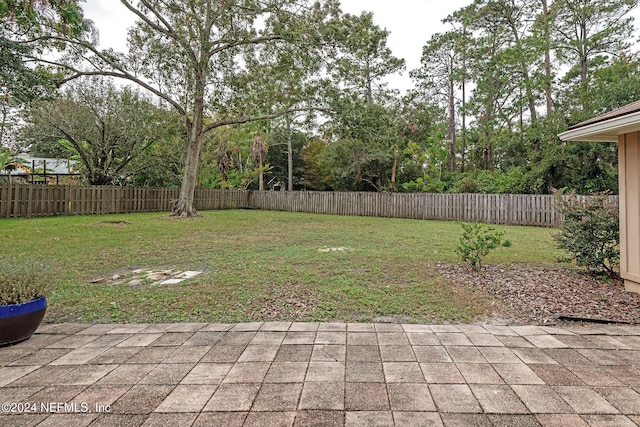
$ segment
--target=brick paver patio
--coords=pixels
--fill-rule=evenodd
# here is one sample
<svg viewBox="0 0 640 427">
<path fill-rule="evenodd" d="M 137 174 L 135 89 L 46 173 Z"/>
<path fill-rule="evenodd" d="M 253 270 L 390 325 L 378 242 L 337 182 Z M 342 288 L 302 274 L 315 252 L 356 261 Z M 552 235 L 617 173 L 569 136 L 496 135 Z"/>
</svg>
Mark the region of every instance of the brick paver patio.
<svg viewBox="0 0 640 427">
<path fill-rule="evenodd" d="M 574 325 L 563 327 L 468 325 L 422 325 L 271 322 L 234 324 L 179 323 L 175 324 L 44 324 L 30 340 L 0 350 L 0 426 L 11 426 L 283 426 L 636 426 L 640 421 L 640 326 Z"/>
</svg>

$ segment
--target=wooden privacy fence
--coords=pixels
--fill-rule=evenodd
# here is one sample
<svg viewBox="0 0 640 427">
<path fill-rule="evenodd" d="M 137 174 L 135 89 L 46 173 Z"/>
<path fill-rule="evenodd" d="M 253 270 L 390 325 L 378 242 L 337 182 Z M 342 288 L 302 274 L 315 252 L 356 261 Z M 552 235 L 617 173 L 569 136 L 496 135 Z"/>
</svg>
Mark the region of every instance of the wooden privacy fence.
<svg viewBox="0 0 640 427">
<path fill-rule="evenodd" d="M 290 192 L 198 189 L 195 195 L 194 206 L 199 210 L 234 209 L 244 207 L 267 210 L 326 214 L 475 222 L 480 222 L 496 224 L 557 227 L 563 219 L 555 208 L 556 204 L 554 196 L 548 195 L 490 194 L 441 194 L 419 193 L 406 194 L 390 193 L 338 192 Z M 24 184 L 2 184 L 0 188 L 0 218 L 60 215 L 77 215 L 144 212 L 168 212 L 179 195 L 179 189 L 126 187 L 34 185 Z"/>
<path fill-rule="evenodd" d="M 435 220 L 478 222 L 495 224 L 555 227 L 559 225 L 562 216 L 555 209 L 556 202 L 552 195 L 477 194 L 443 194 L 421 193 L 404 194 L 392 193 L 367 193 L 359 192 L 349 193 L 327 192 L 252 192 L 249 197 L 249 205 L 258 209 L 330 214 Z"/>
</svg>

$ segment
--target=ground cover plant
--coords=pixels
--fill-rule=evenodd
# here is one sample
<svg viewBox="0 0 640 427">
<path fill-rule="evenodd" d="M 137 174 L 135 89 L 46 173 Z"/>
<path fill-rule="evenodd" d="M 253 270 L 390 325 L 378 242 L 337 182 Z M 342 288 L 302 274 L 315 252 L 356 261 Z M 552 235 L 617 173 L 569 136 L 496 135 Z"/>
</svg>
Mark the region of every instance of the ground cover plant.
<svg viewBox="0 0 640 427">
<path fill-rule="evenodd" d="M 59 270 L 60 281 L 48 292 L 49 306 L 46 321 L 116 322 L 209 321 L 230 322 L 260 320 L 284 320 L 401 321 L 412 322 L 473 321 L 493 315 L 501 306 L 485 292 L 456 284 L 437 272 L 435 266 L 441 263 L 458 263 L 455 250 L 461 230 L 458 223 L 394 219 L 303 214 L 297 213 L 236 210 L 203 212 L 202 218 L 171 220 L 159 213 L 99 216 L 58 217 L 0 220 L 0 231 L 4 237 L 2 253 L 17 257 L 45 259 Z M 497 231 L 506 231 L 512 244 L 509 249 L 497 250 L 487 256 L 485 262 L 506 265 L 514 263 L 553 264 L 561 252 L 554 247 L 550 230 L 545 228 L 496 226 Z M 199 275 L 174 286 L 111 280 L 116 274 L 122 277 L 137 269 L 185 271 L 203 271 Z"/>
</svg>

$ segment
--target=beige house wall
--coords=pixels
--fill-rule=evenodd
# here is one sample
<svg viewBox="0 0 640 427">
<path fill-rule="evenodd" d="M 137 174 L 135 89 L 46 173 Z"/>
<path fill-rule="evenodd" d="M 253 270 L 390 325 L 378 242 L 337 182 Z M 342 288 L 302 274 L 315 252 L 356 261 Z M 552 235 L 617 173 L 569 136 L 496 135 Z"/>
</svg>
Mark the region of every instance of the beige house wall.
<svg viewBox="0 0 640 427">
<path fill-rule="evenodd" d="M 640 131 L 623 134 L 618 137 L 619 149 L 620 232 L 620 267 L 621 275 L 625 282 L 626 290 L 640 293 Z"/>
</svg>

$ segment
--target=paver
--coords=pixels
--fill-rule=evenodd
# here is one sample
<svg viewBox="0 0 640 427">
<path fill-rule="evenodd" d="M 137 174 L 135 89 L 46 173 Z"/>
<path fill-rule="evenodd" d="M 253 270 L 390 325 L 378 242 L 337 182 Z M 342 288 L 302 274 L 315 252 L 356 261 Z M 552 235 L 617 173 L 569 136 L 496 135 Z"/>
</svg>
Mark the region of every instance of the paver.
<svg viewBox="0 0 640 427">
<path fill-rule="evenodd" d="M 515 354 L 511 349 L 504 347 L 479 347 L 478 349 L 486 360 L 490 363 L 500 363 L 507 364 L 505 363 L 521 364 L 521 361 Z"/>
<path fill-rule="evenodd" d="M 346 348 L 346 360 L 350 362 L 369 362 L 382 361 L 380 351 L 381 353 L 381 348 L 376 345 L 347 345 Z"/>
<path fill-rule="evenodd" d="M 383 362 L 383 367 L 386 383 L 418 383 L 425 382 L 424 377 L 419 364 L 416 362 Z"/>
<path fill-rule="evenodd" d="M 268 323 L 264 323 L 260 330 L 263 331 L 284 331 L 284 332 L 288 331 L 292 324 L 292 322 L 266 322 Z"/>
<path fill-rule="evenodd" d="M 575 411 L 548 385 L 512 385 L 511 387 L 531 412 L 535 414 L 540 413 L 574 413 Z"/>
<path fill-rule="evenodd" d="M 485 363 L 487 362 L 483 355 L 477 348 L 470 346 L 446 346 L 446 350 L 453 361 L 457 363 Z"/>
<path fill-rule="evenodd" d="M 431 346 L 442 345 L 436 334 L 432 332 L 416 332 L 414 333 L 407 333 L 407 336 L 410 343 L 415 346 Z"/>
<path fill-rule="evenodd" d="M 186 376 L 182 379 L 181 384 L 221 384 L 233 366 L 231 363 L 199 363 L 193 367 Z"/>
<path fill-rule="evenodd" d="M 147 376 L 151 371 L 157 367 L 157 365 L 145 364 L 133 364 L 129 365 L 120 365 L 99 380 L 96 384 L 105 385 L 128 384 L 132 385 L 135 384 L 143 378 Z"/>
<path fill-rule="evenodd" d="M 302 388 L 302 382 L 297 383 L 277 384 L 263 384 L 255 400 L 252 410 L 255 411 L 296 411 Z"/>
<path fill-rule="evenodd" d="M 283 341 L 287 333 L 282 331 L 277 332 L 271 331 L 263 331 L 261 330 L 255 334 L 249 343 L 251 345 L 258 345 L 279 346 Z"/>
<path fill-rule="evenodd" d="M 421 412 L 399 411 L 393 411 L 393 415 L 394 423 L 399 426 L 428 427 L 443 427 L 444 425 L 439 414 L 436 412 Z"/>
<path fill-rule="evenodd" d="M 186 341 L 184 343 L 185 346 L 211 346 L 215 344 L 225 335 L 221 332 L 217 332 L 203 331 L 201 330 L 196 332 Z"/>
<path fill-rule="evenodd" d="M 311 361 L 333 361 L 344 362 L 346 358 L 346 345 L 314 345 L 311 357 Z"/>
<path fill-rule="evenodd" d="M 89 364 L 120 364 L 125 363 L 143 349 L 140 347 L 127 347 L 125 348 L 112 348 L 108 349 L 104 352 L 90 361 L 89 360 Z"/>
<path fill-rule="evenodd" d="M 364 345 L 377 346 L 377 337 L 375 333 L 371 332 L 347 332 L 347 345 Z"/>
<path fill-rule="evenodd" d="M 388 384 L 388 395 L 392 411 L 435 411 L 435 405 L 432 398 L 427 384 L 403 383 L 397 383 L 393 384 Z"/>
<path fill-rule="evenodd" d="M 488 333 L 484 333 L 480 334 L 476 333 L 468 334 L 467 333 L 467 337 L 471 343 L 475 346 L 482 347 L 504 347 L 504 344 L 493 335 Z"/>
<path fill-rule="evenodd" d="M 416 361 L 417 359 L 412 347 L 408 345 L 382 345 L 379 347 L 380 351 L 380 355 L 383 362 L 403 362 Z"/>
<path fill-rule="evenodd" d="M 382 332 L 377 334 L 378 344 L 382 346 L 383 345 L 410 345 L 409 341 L 405 333 L 395 332 Z"/>
<path fill-rule="evenodd" d="M 537 364 L 533 365 L 526 365 L 530 369 L 545 383 L 549 385 L 564 385 L 568 386 L 575 385 L 581 385 L 585 384 L 584 382 L 568 369 L 560 365 L 552 365 Z"/>
<path fill-rule="evenodd" d="M 553 388 L 574 410 L 577 414 L 617 414 L 620 412 L 605 399 L 595 391 L 585 386 L 558 386 Z"/>
<path fill-rule="evenodd" d="M 391 411 L 357 411 L 351 412 L 347 411 L 346 416 L 345 427 L 385 427 L 393 424 L 393 417 Z"/>
<path fill-rule="evenodd" d="M 344 395 L 345 383 L 337 382 L 331 383 L 309 382 L 304 382 L 302 393 L 300 400 L 298 409 L 333 410 L 344 410 Z"/>
<path fill-rule="evenodd" d="M 273 362 L 271 365 L 264 380 L 265 383 L 302 383 L 305 379 L 309 362 Z"/>
<path fill-rule="evenodd" d="M 274 360 L 279 349 L 279 346 L 275 345 L 269 345 L 249 344 L 245 349 L 238 359 L 238 362 L 270 362 Z"/>
<path fill-rule="evenodd" d="M 335 382 L 344 381 L 345 373 L 345 364 L 342 362 L 311 361 L 308 366 L 305 381 L 310 382 Z"/>
<path fill-rule="evenodd" d="M 113 404 L 111 408 L 111 413 L 138 414 L 151 414 L 170 393 L 174 387 L 166 385 L 134 385 L 115 402 Z"/>
<path fill-rule="evenodd" d="M 276 362 L 307 362 L 310 360 L 313 349 L 312 345 L 303 344 L 299 345 L 288 345 L 284 344 L 279 347 L 279 349 L 275 359 Z"/>
<path fill-rule="evenodd" d="M 200 361 L 204 356 L 211 348 L 211 346 L 196 346 L 188 345 L 188 343 L 184 343 L 184 345 L 174 350 L 163 362 L 168 364 L 185 363 L 196 363 Z"/>
<path fill-rule="evenodd" d="M 100 415 L 95 413 L 93 414 L 53 414 L 47 417 L 45 420 L 38 424 L 38 426 L 47 427 L 73 427 L 88 426 Z"/>
<path fill-rule="evenodd" d="M 468 385 L 464 384 L 434 384 L 429 386 L 430 391 L 437 408 L 440 412 L 449 413 L 480 413 L 483 411 Z"/>
<path fill-rule="evenodd" d="M 177 346 L 181 345 L 190 338 L 194 334 L 185 332 L 183 333 L 173 332 L 175 333 L 164 333 L 158 338 L 152 341 L 149 345 L 156 346 Z"/>
<path fill-rule="evenodd" d="M 471 390 L 485 413 L 496 414 L 525 414 L 529 413 L 527 409 L 518 397 L 508 385 L 470 385 Z"/>
<path fill-rule="evenodd" d="M 90 348 L 85 347 L 81 348 L 78 348 L 51 362 L 50 365 L 80 365 L 85 364 L 102 353 L 106 351 L 106 348 L 100 347 L 96 347 Z"/>
<path fill-rule="evenodd" d="M 530 384 L 532 385 L 545 383 L 533 370 L 523 363 L 495 363 L 491 365 L 495 371 L 501 376 L 505 383 L 510 384 Z"/>
<path fill-rule="evenodd" d="M 237 384 L 223 384 L 219 386 L 202 411 L 210 411 L 214 412 L 223 411 L 248 411 L 252 406 L 255 398 L 260 388 L 260 384 L 252 383 L 241 383 Z"/>
<path fill-rule="evenodd" d="M 241 363 L 235 363 L 223 381 L 225 383 L 261 383 L 264 379 L 271 364 L 267 362 L 245 362 Z"/>
<path fill-rule="evenodd" d="M 193 364 L 163 364 L 157 366 L 138 382 L 138 384 L 157 384 L 174 385 L 179 383 L 195 365 Z"/>
<path fill-rule="evenodd" d="M 325 411 L 303 410 L 299 410 L 295 420 L 294 427 L 343 427 L 345 422 L 345 415 L 344 411 Z"/>
<path fill-rule="evenodd" d="M 473 346 L 473 344 L 465 334 L 461 333 L 443 333 L 437 332 L 436 335 L 441 343 L 446 346 Z"/>
<path fill-rule="evenodd" d="M 319 331 L 318 330 L 315 340 L 315 344 L 332 345 L 342 345 L 346 344 L 346 332 Z"/>
<path fill-rule="evenodd" d="M 605 398 L 608 402 L 618 409 L 621 413 L 631 415 L 636 415 L 640 414 L 640 394 L 631 388 L 627 387 L 602 387 L 600 388 L 595 388 L 595 391 Z"/>
<path fill-rule="evenodd" d="M 283 346 L 288 345 L 310 345 L 315 342 L 316 332 L 311 332 L 301 331 L 297 332 L 295 331 L 291 331 L 286 334 L 284 339 L 282 343 Z"/>
<path fill-rule="evenodd" d="M 422 363 L 434 363 L 453 362 L 449 354 L 443 346 L 414 346 L 413 349 L 418 361 Z"/>
<path fill-rule="evenodd" d="M 261 427 L 265 426 L 282 427 L 292 427 L 295 419 L 295 412 L 291 411 L 292 412 L 252 412 L 248 414 L 243 425 L 245 427 Z"/>
<path fill-rule="evenodd" d="M 427 383 L 432 384 L 460 384 L 465 382 L 464 378 L 458 369 L 457 365 L 453 363 L 430 363 L 428 364 L 421 364 L 422 371 Z"/>
<path fill-rule="evenodd" d="M 101 409 L 85 413 L 59 412 L 14 415 L 0 412 L 0 425 L 91 426 L 123 425 L 328 426 L 392 425 L 431 426 L 630 426 L 640 423 L 640 328 L 612 326 L 554 328 L 530 326 L 462 325 L 407 325 L 391 324 L 255 322 L 230 325 L 196 323 L 174 324 L 85 325 L 79 324 L 44 325 L 31 340 L 0 350 L 0 399 L 4 402 L 58 402 L 72 406 L 89 404 Z"/>
<path fill-rule="evenodd" d="M 213 385 L 178 385 L 173 390 L 154 411 L 159 412 L 171 413 L 180 412 L 185 412 L 189 413 L 200 412 L 216 390 L 217 386 Z"/>
<path fill-rule="evenodd" d="M 218 343 L 211 348 L 202 358 L 199 362 L 208 362 L 233 363 L 237 361 L 240 356 L 245 350 L 246 346 L 238 345 L 225 345 Z"/>
<path fill-rule="evenodd" d="M 387 386 L 383 383 L 347 383 L 345 387 L 345 409 L 353 411 L 368 411 L 389 410 L 389 398 L 387 392 Z"/>
<path fill-rule="evenodd" d="M 346 362 L 346 373 L 345 378 L 346 382 L 384 383 L 385 380 L 384 375 L 383 367 L 381 362 Z"/>
<path fill-rule="evenodd" d="M 193 427 L 225 426 L 226 427 L 241 427 L 246 419 L 248 413 L 245 410 L 240 412 L 204 412 L 199 415 L 194 422 Z"/>
<path fill-rule="evenodd" d="M 155 427 L 178 426 L 188 426 L 192 424 L 196 419 L 198 415 L 197 413 L 154 413 L 150 415 L 142 426 L 145 427 Z"/>
</svg>

